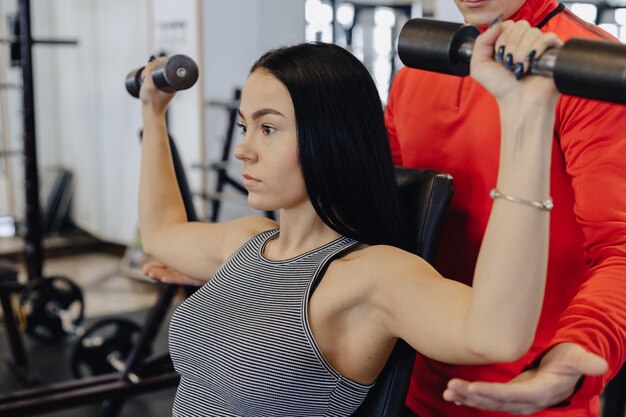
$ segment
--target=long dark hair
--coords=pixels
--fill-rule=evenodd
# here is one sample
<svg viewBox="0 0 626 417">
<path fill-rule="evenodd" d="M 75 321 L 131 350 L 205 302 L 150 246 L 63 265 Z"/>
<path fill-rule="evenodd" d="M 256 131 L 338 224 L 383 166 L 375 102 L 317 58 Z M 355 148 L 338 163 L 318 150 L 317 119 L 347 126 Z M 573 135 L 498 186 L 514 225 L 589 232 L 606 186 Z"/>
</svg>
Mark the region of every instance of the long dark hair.
<svg viewBox="0 0 626 417">
<path fill-rule="evenodd" d="M 384 122 L 382 105 L 375 84 L 364 65 L 349 52 L 336 45 L 320 43 L 306 43 L 268 51 L 253 66 L 250 73 L 260 69 L 266 70 L 286 86 L 290 94 L 295 111 L 297 129 L 299 157 L 308 196 L 316 212 L 327 225 L 339 233 L 365 243 L 404 246 L 400 228 L 400 217 L 391 155 Z"/>
</svg>

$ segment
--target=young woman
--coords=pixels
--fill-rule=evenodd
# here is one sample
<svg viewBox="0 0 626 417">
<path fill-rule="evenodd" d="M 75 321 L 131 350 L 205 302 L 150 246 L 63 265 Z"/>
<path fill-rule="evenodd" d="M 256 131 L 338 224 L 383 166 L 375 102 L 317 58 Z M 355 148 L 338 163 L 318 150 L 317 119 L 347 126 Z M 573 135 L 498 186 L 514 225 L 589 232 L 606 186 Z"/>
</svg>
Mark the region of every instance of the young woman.
<svg viewBox="0 0 626 417">
<path fill-rule="evenodd" d="M 188 278 L 155 267 L 150 275 L 164 281 L 207 282 L 177 309 L 170 327 L 170 352 L 181 381 L 174 404 L 174 416 L 349 416 L 365 398 L 399 336 L 425 355 L 443 362 L 473 364 L 514 360 L 526 351 L 532 340 L 540 309 L 546 271 L 550 149 L 556 91 L 551 80 L 528 76 L 518 81 L 512 72 L 493 60 L 493 52 L 502 45 L 528 68 L 527 55 L 560 45 L 555 36 L 541 35 L 511 22 L 497 23 L 477 39 L 471 64 L 472 74 L 494 97 L 500 106 L 502 133 L 500 169 L 490 221 L 471 288 L 442 277 L 421 258 L 403 251 L 391 161 L 380 102 L 372 79 L 357 58 L 335 45 L 305 44 L 271 51 L 256 61 L 244 86 L 239 111 L 243 140 L 234 153 L 243 164 L 242 173 L 250 205 L 259 210 L 280 210 L 280 225 L 263 217 L 247 217 L 219 224 L 187 223 L 170 158 L 164 115 L 171 96 L 157 90 L 148 74 L 141 91 L 144 126 L 140 196 L 140 228 L 145 251 Z"/>
</svg>

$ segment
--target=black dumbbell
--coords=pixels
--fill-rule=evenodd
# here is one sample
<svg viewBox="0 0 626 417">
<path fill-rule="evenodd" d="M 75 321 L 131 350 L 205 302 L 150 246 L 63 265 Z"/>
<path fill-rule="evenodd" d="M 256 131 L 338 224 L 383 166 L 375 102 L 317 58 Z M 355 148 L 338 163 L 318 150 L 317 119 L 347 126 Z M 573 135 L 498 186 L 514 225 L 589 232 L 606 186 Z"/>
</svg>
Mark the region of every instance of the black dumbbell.
<svg viewBox="0 0 626 417">
<path fill-rule="evenodd" d="M 197 64 L 189 56 L 178 54 L 157 62 L 154 66 L 152 71 L 152 75 L 155 85 L 161 90 L 167 92 L 172 92 L 187 89 L 194 85 L 198 78 L 199 73 Z M 140 67 L 129 72 L 125 81 L 125 85 L 128 92 L 134 97 L 138 98 L 142 82 L 141 73 L 145 67 Z"/>
<path fill-rule="evenodd" d="M 556 86 L 560 93 L 616 103 L 626 104 L 626 45 L 604 41 L 574 38 L 568 41 L 560 48 L 549 49 L 531 64 L 530 74 L 553 77 Z M 398 54 L 403 63 L 408 67 L 461 76 L 469 76 L 469 64 L 475 39 L 479 34 L 478 29 L 469 25 L 418 18 L 410 20 L 402 28 L 398 42 Z"/>
</svg>

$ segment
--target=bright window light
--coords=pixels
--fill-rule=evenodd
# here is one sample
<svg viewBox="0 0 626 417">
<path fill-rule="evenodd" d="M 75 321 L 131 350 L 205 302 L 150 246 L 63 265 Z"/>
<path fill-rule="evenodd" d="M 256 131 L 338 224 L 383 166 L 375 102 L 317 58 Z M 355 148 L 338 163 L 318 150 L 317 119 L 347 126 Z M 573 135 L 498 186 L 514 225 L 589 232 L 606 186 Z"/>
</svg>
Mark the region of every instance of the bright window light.
<svg viewBox="0 0 626 417">
<path fill-rule="evenodd" d="M 343 3 L 338 7 L 337 12 L 337 19 L 338 23 L 345 27 L 350 27 L 353 25 L 355 12 L 353 5 L 348 3 Z"/>
<path fill-rule="evenodd" d="M 617 38 L 618 36 L 618 25 L 611 23 L 603 23 L 598 25 L 598 26 Z"/>
<path fill-rule="evenodd" d="M 388 58 L 383 56 L 379 56 L 374 63 L 374 78 L 381 101 L 386 102 L 387 100 L 389 84 L 391 74 L 391 70 Z"/>
<path fill-rule="evenodd" d="M 392 9 L 386 8 L 377 8 L 375 12 L 374 17 L 375 25 L 378 26 L 390 28 L 395 25 L 395 14 Z"/>
<path fill-rule="evenodd" d="M 615 9 L 615 20 L 617 24 L 622 25 L 626 25 L 626 8 Z"/>
<path fill-rule="evenodd" d="M 597 15 L 597 8 L 595 5 L 583 3 L 573 3 L 571 7 L 572 12 L 578 16 L 582 19 L 590 23 L 595 23 Z"/>
<path fill-rule="evenodd" d="M 308 24 L 317 25 L 328 25 L 332 23 L 333 14 L 331 5 L 324 4 L 317 0 L 308 0 L 305 4 L 305 19 Z"/>
<path fill-rule="evenodd" d="M 391 29 L 388 27 L 382 27 L 378 26 L 374 30 L 373 36 L 374 50 L 377 55 L 390 55 L 392 47 L 391 42 Z"/>
</svg>

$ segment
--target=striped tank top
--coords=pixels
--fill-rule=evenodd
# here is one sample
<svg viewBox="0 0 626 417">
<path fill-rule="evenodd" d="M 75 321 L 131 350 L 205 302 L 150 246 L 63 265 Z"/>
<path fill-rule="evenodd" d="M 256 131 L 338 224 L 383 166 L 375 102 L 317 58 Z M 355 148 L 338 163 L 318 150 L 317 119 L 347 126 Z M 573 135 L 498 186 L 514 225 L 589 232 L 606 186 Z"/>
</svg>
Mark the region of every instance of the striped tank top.
<svg viewBox="0 0 626 417">
<path fill-rule="evenodd" d="M 277 235 L 279 230 L 270 230 L 253 237 L 222 265 L 213 278 L 180 305 L 172 317 L 169 336 L 170 353 L 176 370 L 181 376 L 173 407 L 173 417 L 209 416 L 232 417 L 249 417 L 279 416 L 283 417 L 350 416 L 363 401 L 371 386 L 354 382 L 342 376 L 325 361 L 313 337 L 307 318 L 308 303 L 314 287 L 328 263 L 339 254 L 359 243 L 343 236 L 321 247 L 287 260 L 273 261 L 263 257 L 264 245 Z"/>
</svg>

